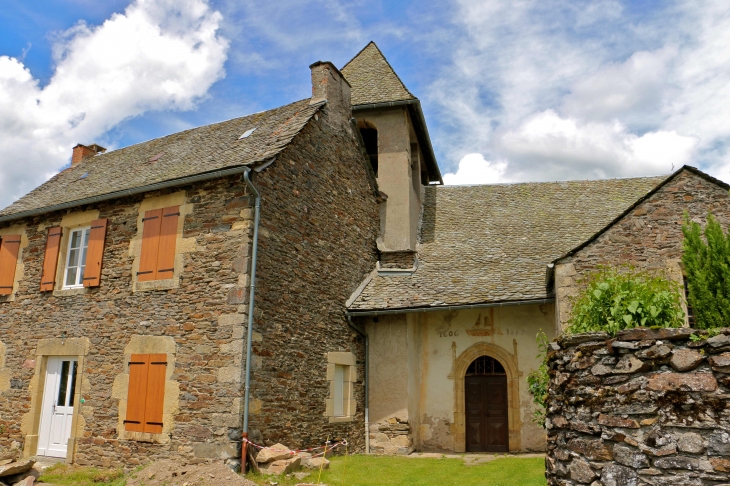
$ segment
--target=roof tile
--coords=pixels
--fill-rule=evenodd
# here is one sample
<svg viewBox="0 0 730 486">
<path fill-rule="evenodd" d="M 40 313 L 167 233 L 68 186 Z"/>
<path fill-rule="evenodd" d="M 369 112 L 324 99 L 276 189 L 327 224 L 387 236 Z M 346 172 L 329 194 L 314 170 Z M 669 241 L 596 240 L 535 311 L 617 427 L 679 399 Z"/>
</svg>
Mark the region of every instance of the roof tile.
<svg viewBox="0 0 730 486">
<path fill-rule="evenodd" d="M 324 103 L 310 105 L 310 99 L 305 99 L 279 108 L 185 131 L 88 158 L 77 165 L 66 169 L 1 211 L 0 216 L 10 215 L 130 189 L 233 167 L 254 164 L 271 158 L 284 149 Z M 252 128 L 257 128 L 248 137 L 240 139 L 241 135 Z"/>
<path fill-rule="evenodd" d="M 540 299 L 549 297 L 545 284 L 546 265 L 593 235 L 637 200 L 663 181 L 666 177 L 471 186 L 439 186 L 426 188 L 418 248 L 418 269 L 411 276 L 375 276 L 349 307 L 352 311 L 378 310 Z"/>
<path fill-rule="evenodd" d="M 351 102 L 353 106 L 367 104 L 371 104 L 395 101 L 416 99 L 405 86 L 374 42 L 371 42 L 340 70 L 351 86 Z"/>
</svg>

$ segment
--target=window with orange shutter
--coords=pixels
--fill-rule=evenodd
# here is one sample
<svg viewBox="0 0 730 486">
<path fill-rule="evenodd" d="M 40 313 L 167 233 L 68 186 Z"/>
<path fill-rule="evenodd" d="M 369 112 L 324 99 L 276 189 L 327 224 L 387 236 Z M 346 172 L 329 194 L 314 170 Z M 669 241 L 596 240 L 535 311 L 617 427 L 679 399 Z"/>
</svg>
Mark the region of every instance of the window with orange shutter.
<svg viewBox="0 0 730 486">
<path fill-rule="evenodd" d="M 21 239 L 21 235 L 7 235 L 0 237 L 0 296 L 11 295 L 13 290 L 15 279 L 15 274 Z"/>
<path fill-rule="evenodd" d="M 166 207 L 168 208 L 146 211 L 143 220 L 143 229 L 139 268 L 137 274 L 138 282 L 173 278 L 174 273 L 174 266 L 178 220 L 180 215 L 179 206 Z"/>
<path fill-rule="evenodd" d="M 50 291 L 54 290 L 59 253 L 62 234 L 62 227 L 53 227 L 48 229 L 42 272 L 40 289 L 42 292 L 46 291 Z"/>
<path fill-rule="evenodd" d="M 131 356 L 129 364 L 129 380 L 126 417 L 124 421 L 126 431 L 152 433 L 162 433 L 167 359 L 167 354 L 136 354 Z"/>
</svg>

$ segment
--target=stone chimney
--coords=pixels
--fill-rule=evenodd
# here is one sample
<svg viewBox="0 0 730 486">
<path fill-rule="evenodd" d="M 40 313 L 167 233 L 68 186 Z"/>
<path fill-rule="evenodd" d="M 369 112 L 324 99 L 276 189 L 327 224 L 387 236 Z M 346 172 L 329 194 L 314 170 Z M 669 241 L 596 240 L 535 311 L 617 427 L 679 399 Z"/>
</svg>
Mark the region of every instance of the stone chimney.
<svg viewBox="0 0 730 486">
<path fill-rule="evenodd" d="M 312 85 L 312 96 L 310 104 L 317 103 L 326 100 L 330 110 L 338 113 L 342 113 L 346 115 L 345 119 L 348 124 L 352 116 L 350 94 L 351 90 L 350 85 L 338 69 L 330 62 L 318 61 L 311 65 L 310 64 Z"/>
<path fill-rule="evenodd" d="M 83 160 L 87 158 L 106 151 L 106 148 L 99 146 L 101 145 L 93 144 L 86 146 L 81 144 L 77 144 L 73 149 L 71 164 L 72 167 L 76 166 Z"/>
</svg>

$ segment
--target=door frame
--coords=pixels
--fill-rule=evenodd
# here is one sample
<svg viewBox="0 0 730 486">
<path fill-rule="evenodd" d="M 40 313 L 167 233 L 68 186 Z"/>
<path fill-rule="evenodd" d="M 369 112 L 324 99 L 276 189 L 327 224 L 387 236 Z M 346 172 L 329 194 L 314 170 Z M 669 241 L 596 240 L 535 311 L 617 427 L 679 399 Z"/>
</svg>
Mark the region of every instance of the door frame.
<svg viewBox="0 0 730 486">
<path fill-rule="evenodd" d="M 476 359 L 482 356 L 488 356 L 500 362 L 504 368 L 507 376 L 508 450 L 512 452 L 521 450 L 521 430 L 522 426 L 520 410 L 519 383 L 520 372 L 517 365 L 516 340 L 513 340 L 516 354 L 511 354 L 501 347 L 490 343 L 483 342 L 475 343 L 464 351 L 455 359 L 451 377 L 454 379 L 454 430 L 453 435 L 455 452 L 466 452 L 466 429 L 465 378 L 469 365 Z"/>
<path fill-rule="evenodd" d="M 480 383 L 478 385 L 481 397 L 480 405 L 483 413 L 485 407 L 489 407 L 489 402 L 484 400 L 485 396 L 484 387 L 494 386 L 495 380 L 499 380 L 499 386 L 504 388 L 504 400 L 502 410 L 505 414 L 504 418 L 505 422 L 504 436 L 499 438 L 504 441 L 503 446 L 500 446 L 500 450 L 489 450 L 488 440 L 489 438 L 489 422 L 483 414 L 480 419 L 480 425 L 482 429 L 480 435 L 484 447 L 479 451 L 466 451 L 479 453 L 483 452 L 496 453 L 509 452 L 508 416 L 509 416 L 507 397 L 507 384 L 506 375 L 500 374 L 493 375 L 465 376 L 465 392 L 468 392 L 470 387 L 469 380 L 475 380 L 483 382 L 492 381 L 491 385 Z M 465 413 L 466 429 L 465 433 L 467 438 L 466 447 L 468 449 L 469 443 L 468 441 L 470 433 L 469 423 L 470 413 Z M 465 407 L 468 401 L 465 396 Z"/>
<path fill-rule="evenodd" d="M 46 359 L 46 372 L 44 388 L 44 392 L 41 403 L 41 409 L 39 425 L 39 436 L 37 454 L 39 454 L 40 445 L 45 438 L 45 457 L 66 457 L 58 455 L 52 455 L 51 452 L 58 454 L 61 452 L 53 449 L 51 441 L 53 434 L 53 429 L 58 426 L 56 410 L 57 403 L 51 409 L 51 404 L 55 403 L 60 391 L 56 386 L 63 384 L 63 368 L 62 363 L 67 362 L 75 364 L 76 373 L 72 376 L 72 370 L 68 370 L 67 375 L 71 379 L 66 381 L 66 392 L 71 386 L 75 390 L 74 382 L 78 385 L 77 379 L 78 377 L 78 359 L 74 356 L 49 356 L 44 359 Z M 53 359 L 56 363 L 56 370 L 51 370 L 49 364 Z M 70 407 L 73 409 L 75 393 L 71 396 Z M 69 426 L 68 432 L 70 439 L 71 427 Z M 54 389 L 50 390 L 49 385 L 53 385 Z M 49 371 L 55 371 L 52 377 Z M 68 443 L 65 450 L 68 451 Z M 61 406 L 66 408 L 65 404 Z M 70 416 L 73 417 L 73 411 Z M 67 417 L 69 414 L 63 414 Z"/>
<path fill-rule="evenodd" d="M 30 383 L 31 399 L 30 410 L 23 416 L 21 430 L 25 435 L 23 457 L 28 458 L 37 454 L 44 393 L 48 361 L 48 357 L 72 357 L 78 361 L 76 376 L 76 387 L 73 402 L 74 409 L 72 416 L 71 434 L 68 440 L 66 459 L 66 464 L 72 464 L 74 461 L 78 439 L 83 436 L 85 423 L 81 417 L 81 405 L 80 400 L 84 391 L 88 391 L 89 385 L 84 379 L 83 371 L 85 364 L 85 359 L 89 352 L 90 342 L 88 338 L 52 338 L 39 340 L 36 350 L 36 358 L 34 363 L 35 371 Z"/>
</svg>

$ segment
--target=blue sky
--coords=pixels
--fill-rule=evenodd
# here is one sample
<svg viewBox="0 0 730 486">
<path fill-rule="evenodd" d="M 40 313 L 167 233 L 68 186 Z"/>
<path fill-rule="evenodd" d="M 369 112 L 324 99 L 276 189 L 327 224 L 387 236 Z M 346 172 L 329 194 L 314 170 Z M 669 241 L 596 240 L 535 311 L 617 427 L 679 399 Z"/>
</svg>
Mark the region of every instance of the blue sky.
<svg viewBox="0 0 730 486">
<path fill-rule="evenodd" d="M 730 181 L 730 5 L 725 1 L 512 0 L 392 1 L 329 0 L 258 2 L 223 0 L 53 0 L 29 2 L 6 0 L 0 14 L 0 203 L 6 205 L 65 167 L 75 143 L 97 143 L 114 149 L 197 126 L 279 106 L 310 95 L 308 64 L 327 59 L 341 67 L 369 41 L 374 39 L 408 87 L 422 101 L 437 157 L 447 183 L 479 183 L 652 175 L 666 173 L 688 162 Z"/>
</svg>

